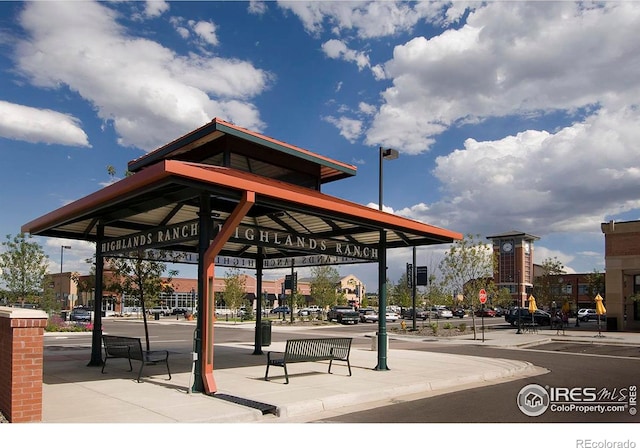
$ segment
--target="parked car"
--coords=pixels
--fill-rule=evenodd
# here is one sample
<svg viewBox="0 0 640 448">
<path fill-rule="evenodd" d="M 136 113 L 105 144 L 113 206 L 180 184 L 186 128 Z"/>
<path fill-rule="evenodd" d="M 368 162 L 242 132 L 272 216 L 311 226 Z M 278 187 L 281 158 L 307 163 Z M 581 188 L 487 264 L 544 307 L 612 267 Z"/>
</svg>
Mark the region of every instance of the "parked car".
<svg viewBox="0 0 640 448">
<path fill-rule="evenodd" d="M 360 322 L 376 322 L 379 320 L 378 313 L 375 309 L 371 308 L 360 308 L 359 313 Z"/>
<path fill-rule="evenodd" d="M 590 320 L 598 320 L 598 316 L 595 309 L 579 309 L 578 312 L 578 319 L 584 322 L 586 322 Z M 600 316 L 601 320 L 607 319 L 605 315 L 602 315 Z"/>
<path fill-rule="evenodd" d="M 452 311 L 453 316 L 456 317 L 463 318 L 465 315 L 466 314 L 464 309 L 462 308 L 457 308 Z"/>
<path fill-rule="evenodd" d="M 286 314 L 290 314 L 291 311 L 289 307 L 287 306 L 280 306 L 275 308 L 274 308 L 269 312 L 272 314 L 278 314 L 282 313 Z"/>
<path fill-rule="evenodd" d="M 490 308 L 481 308 L 476 311 L 475 315 L 478 317 L 496 317 L 496 311 Z"/>
<path fill-rule="evenodd" d="M 168 316 L 172 314 L 172 310 L 167 306 L 155 306 L 148 310 L 148 314 L 152 315 L 158 313 L 156 314 L 160 314 L 164 316 Z"/>
<path fill-rule="evenodd" d="M 189 312 L 187 308 L 177 307 L 173 309 L 171 314 L 174 315 L 183 315 Z"/>
<path fill-rule="evenodd" d="M 415 311 L 416 319 L 426 320 L 428 318 L 428 314 L 425 310 L 420 308 L 416 308 Z M 405 308 L 402 313 L 402 318 L 405 319 L 413 319 L 413 316 L 414 312 L 413 308 Z"/>
<path fill-rule="evenodd" d="M 387 322 L 395 322 L 400 319 L 400 317 L 396 312 L 388 311 L 385 314 L 385 318 Z"/>
<path fill-rule="evenodd" d="M 340 323 L 352 323 L 357 324 L 360 319 L 359 313 L 351 307 L 347 306 L 334 306 L 329 311 L 327 315 L 327 320 L 330 322 L 334 320 Z"/>
<path fill-rule="evenodd" d="M 494 308 L 496 315 L 496 317 L 503 317 L 507 311 L 503 308 L 498 306 Z"/>
<path fill-rule="evenodd" d="M 310 306 L 303 308 L 298 311 L 298 315 L 301 316 L 307 316 L 311 314 L 320 314 L 322 310 L 321 309 L 321 308 L 316 305 L 310 305 Z"/>
<path fill-rule="evenodd" d="M 530 322 L 532 321 L 541 326 L 550 325 L 551 321 L 551 315 L 544 311 L 539 309 L 535 311 L 533 317 L 527 308 L 521 307 L 515 307 L 510 309 L 508 313 L 504 316 L 506 321 L 513 326 L 518 326 L 518 313 L 520 316 L 520 323 L 525 321 Z"/>
<path fill-rule="evenodd" d="M 70 316 L 70 318 L 69 316 L 70 321 L 81 322 L 91 322 L 91 313 L 89 310 L 82 308 L 76 308 L 71 311 Z"/>
<path fill-rule="evenodd" d="M 442 318 L 450 319 L 454 316 L 453 315 L 452 311 L 443 306 L 433 306 L 430 311 L 432 317 L 437 319 Z"/>
</svg>

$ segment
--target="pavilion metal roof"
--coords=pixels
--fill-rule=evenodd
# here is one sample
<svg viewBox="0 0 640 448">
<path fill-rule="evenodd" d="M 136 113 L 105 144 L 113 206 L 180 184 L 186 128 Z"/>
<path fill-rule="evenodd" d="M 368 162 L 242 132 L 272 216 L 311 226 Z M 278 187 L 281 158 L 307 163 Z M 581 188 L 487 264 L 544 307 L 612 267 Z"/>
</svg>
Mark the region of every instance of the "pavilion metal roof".
<svg viewBox="0 0 640 448">
<path fill-rule="evenodd" d="M 294 185 L 237 169 L 176 160 L 161 160 L 149 164 L 132 175 L 78 200 L 38 218 L 22 226 L 22 232 L 38 235 L 92 241 L 98 241 L 98 223 L 104 225 L 104 238 L 123 237 L 156 228 L 197 220 L 202 199 L 210 201 L 213 221 L 224 222 L 246 191 L 255 192 L 256 202 L 242 221 L 242 225 L 293 233 L 317 239 L 325 238 L 350 244 L 377 246 L 381 229 L 387 229 L 387 248 L 393 248 L 448 243 L 463 237 L 459 233 L 391 214 L 325 194 L 313 189 Z M 258 245 L 229 239 L 219 255 L 250 258 L 258 256 Z M 307 255 L 311 252 L 307 249 L 262 245 L 265 259 L 276 259 Z M 198 253 L 198 238 L 171 243 L 162 249 Z"/>
<path fill-rule="evenodd" d="M 161 160 L 173 159 L 235 168 L 274 179 L 286 180 L 288 177 L 303 174 L 319 178 L 319 184 L 322 184 L 356 175 L 356 167 L 312 152 L 290 144 L 246 129 L 215 117 L 211 122 L 129 163 L 128 171 L 137 172 Z M 320 185 L 310 185 L 318 190 Z"/>
</svg>

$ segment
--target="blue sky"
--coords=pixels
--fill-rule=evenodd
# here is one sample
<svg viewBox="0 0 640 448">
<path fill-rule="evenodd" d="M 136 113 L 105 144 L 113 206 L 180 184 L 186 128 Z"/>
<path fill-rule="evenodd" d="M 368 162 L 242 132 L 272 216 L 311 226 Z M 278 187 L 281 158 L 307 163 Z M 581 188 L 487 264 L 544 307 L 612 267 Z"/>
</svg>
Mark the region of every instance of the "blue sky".
<svg viewBox="0 0 640 448">
<path fill-rule="evenodd" d="M 105 167 L 113 164 L 121 177 L 128 162 L 217 117 L 358 167 L 356 177 L 324 186 L 323 192 L 377 208 L 378 196 L 378 146 L 397 148 L 401 156 L 384 167 L 384 208 L 394 213 L 463 233 L 489 235 L 516 230 L 536 235 L 535 262 L 556 256 L 570 272 L 604 271 L 604 238 L 599 228 L 602 221 L 640 219 L 640 125 L 640 48 L 637 44 L 640 25 L 640 2 L 404 2 L 382 1 L 276 2 L 95 2 L 0 2 L 0 211 L 0 235 L 17 234 L 22 224 L 104 187 L 110 180 Z M 93 249 L 87 242 L 39 239 L 50 259 L 50 271 L 60 271 L 60 246 L 67 243 L 63 269 L 85 272 Z M 410 250 L 389 251 L 390 280 L 396 282 L 411 259 Z M 341 274 L 353 273 L 376 291 L 377 266 L 342 266 Z M 418 250 L 418 265 L 436 266 L 447 245 Z M 179 276 L 195 275 L 190 267 L 183 267 Z"/>
</svg>

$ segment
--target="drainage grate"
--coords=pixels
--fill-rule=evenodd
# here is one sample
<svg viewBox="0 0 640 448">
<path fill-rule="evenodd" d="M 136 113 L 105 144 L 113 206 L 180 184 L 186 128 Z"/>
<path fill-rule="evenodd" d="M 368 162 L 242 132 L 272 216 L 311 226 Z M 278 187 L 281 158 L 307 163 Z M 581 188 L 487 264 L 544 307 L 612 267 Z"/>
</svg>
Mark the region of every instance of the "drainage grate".
<svg viewBox="0 0 640 448">
<path fill-rule="evenodd" d="M 243 398 L 230 395 L 226 394 L 215 393 L 210 396 L 217 398 L 227 401 L 242 405 L 248 407 L 260 410 L 264 416 L 266 414 L 271 414 L 276 415 L 277 411 L 277 406 Z"/>
</svg>

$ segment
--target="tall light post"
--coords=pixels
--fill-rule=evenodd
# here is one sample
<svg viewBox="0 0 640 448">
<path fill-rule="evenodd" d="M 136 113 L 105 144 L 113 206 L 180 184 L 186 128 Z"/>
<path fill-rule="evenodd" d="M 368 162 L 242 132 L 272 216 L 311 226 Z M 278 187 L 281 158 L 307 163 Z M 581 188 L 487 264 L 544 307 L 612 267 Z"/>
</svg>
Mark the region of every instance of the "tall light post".
<svg viewBox="0 0 640 448">
<path fill-rule="evenodd" d="M 379 280 L 378 285 L 379 307 L 378 316 L 379 314 L 378 327 L 378 363 L 375 370 L 389 370 L 387 364 L 387 349 L 386 310 L 386 230 L 381 228 L 379 240 Z M 398 151 L 394 149 L 379 147 L 379 210 L 383 211 L 383 160 L 390 160 L 397 159 L 399 155 Z"/>
<path fill-rule="evenodd" d="M 66 309 L 66 304 L 63 298 L 62 278 L 63 270 L 63 257 L 64 249 L 71 249 L 71 246 L 63 245 L 61 247 L 61 252 L 60 273 L 59 283 L 60 295 L 60 299 L 61 301 L 65 306 Z"/>
</svg>

